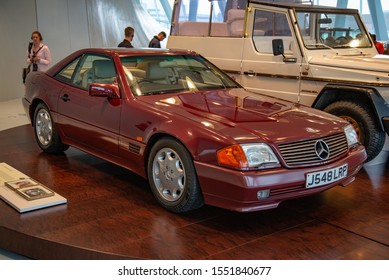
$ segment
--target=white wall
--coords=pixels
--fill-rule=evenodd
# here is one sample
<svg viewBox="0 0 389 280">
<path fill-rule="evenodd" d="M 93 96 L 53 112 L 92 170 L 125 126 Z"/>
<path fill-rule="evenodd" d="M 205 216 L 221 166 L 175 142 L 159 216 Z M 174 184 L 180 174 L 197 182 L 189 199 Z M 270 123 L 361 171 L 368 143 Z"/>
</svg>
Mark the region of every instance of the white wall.
<svg viewBox="0 0 389 280">
<path fill-rule="evenodd" d="M 74 51 L 83 48 L 89 47 L 89 37 L 86 8 L 85 0 L 35 0 L 37 4 L 37 23 L 39 31 L 41 32 L 44 39 L 44 43 L 47 44 L 51 52 L 53 64 L 57 62 Z"/>
<path fill-rule="evenodd" d="M 57 62 L 70 53 L 81 48 L 89 47 L 89 36 L 86 9 L 86 0 L 0 0 L 0 36 L 1 40 L 0 59 L 0 102 L 22 97 L 24 92 L 24 87 L 22 83 L 22 68 L 26 66 L 26 56 L 28 44 L 30 41 L 31 33 L 35 30 L 39 30 L 43 38 L 43 43 L 50 48 L 52 56 L 53 64 Z"/>
<path fill-rule="evenodd" d="M 79 49 L 90 47 L 116 47 L 118 43 L 122 41 L 124 36 L 124 28 L 129 25 L 134 27 L 136 31 L 133 43 L 135 47 L 147 47 L 149 41 L 153 36 L 163 29 L 141 5 L 140 1 L 130 0 L 0 0 L 0 34 L 1 38 L 0 59 L 0 102 L 23 97 L 25 87 L 22 83 L 22 68 L 27 66 L 26 59 L 28 43 L 30 42 L 31 33 L 36 30 L 41 32 L 43 39 L 43 43 L 49 47 L 52 57 L 52 66 L 66 56 Z"/>
<path fill-rule="evenodd" d="M 31 32 L 37 28 L 36 22 L 35 1 L 27 0 L 1 0 L 0 5 L 0 36 L 1 40 L 0 59 L 0 101 L 3 101 L 17 98 L 22 96 L 23 92 L 23 88 L 21 76 L 22 74 L 22 68 L 26 66 L 25 58 L 29 40 L 30 42 Z"/>
</svg>

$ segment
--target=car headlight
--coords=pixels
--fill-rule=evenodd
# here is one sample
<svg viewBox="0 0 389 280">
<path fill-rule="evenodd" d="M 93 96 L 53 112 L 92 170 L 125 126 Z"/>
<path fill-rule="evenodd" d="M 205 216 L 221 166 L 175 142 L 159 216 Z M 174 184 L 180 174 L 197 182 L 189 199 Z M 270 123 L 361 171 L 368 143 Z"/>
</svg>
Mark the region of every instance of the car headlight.
<svg viewBox="0 0 389 280">
<path fill-rule="evenodd" d="M 352 125 L 348 125 L 344 127 L 344 131 L 347 139 L 348 145 L 350 147 L 354 145 L 359 143 L 358 135 L 357 134 L 355 130 Z"/>
<path fill-rule="evenodd" d="M 221 149 L 217 152 L 217 157 L 219 164 L 225 165 L 231 167 L 239 169 L 244 169 L 255 168 L 259 169 L 264 168 L 270 168 L 274 167 L 279 166 L 279 162 L 277 158 L 270 147 L 266 144 L 262 143 L 256 144 L 239 144 L 231 146 Z"/>
</svg>

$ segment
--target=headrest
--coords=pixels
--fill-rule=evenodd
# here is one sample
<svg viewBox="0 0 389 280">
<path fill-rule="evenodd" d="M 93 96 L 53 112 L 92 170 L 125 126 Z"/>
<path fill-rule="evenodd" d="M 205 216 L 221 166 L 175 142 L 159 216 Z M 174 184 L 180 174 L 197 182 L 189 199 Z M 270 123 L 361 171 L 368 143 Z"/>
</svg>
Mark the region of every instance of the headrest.
<svg viewBox="0 0 389 280">
<path fill-rule="evenodd" d="M 116 76 L 116 73 L 113 62 L 112 60 L 95 60 L 94 62 L 93 60 L 93 65 L 95 76 L 95 78 L 111 78 Z"/>
<path fill-rule="evenodd" d="M 239 9 L 230 9 L 229 11 L 228 9 L 227 22 L 230 22 L 238 20 L 243 20 L 245 16 L 245 10 Z"/>
<path fill-rule="evenodd" d="M 148 79 L 155 80 L 161 80 L 166 78 L 167 74 L 166 68 L 160 67 L 160 62 L 150 62 L 147 67 L 147 70 L 146 75 Z"/>
</svg>

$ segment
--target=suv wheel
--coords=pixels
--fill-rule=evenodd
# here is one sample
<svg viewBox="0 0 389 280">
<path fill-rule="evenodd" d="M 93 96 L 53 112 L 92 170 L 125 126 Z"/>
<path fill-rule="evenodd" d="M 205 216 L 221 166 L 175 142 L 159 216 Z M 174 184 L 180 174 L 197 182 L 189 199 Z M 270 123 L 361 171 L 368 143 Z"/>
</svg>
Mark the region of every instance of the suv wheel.
<svg viewBox="0 0 389 280">
<path fill-rule="evenodd" d="M 351 124 L 352 124 L 358 135 L 360 141 L 365 147 L 367 151 L 367 161 L 370 161 L 376 157 L 381 151 L 384 145 L 385 139 L 385 133 L 377 124 L 373 117 L 373 113 L 364 107 L 357 103 L 352 101 L 338 101 L 333 103 L 324 109 L 324 111 L 329 113 L 340 117 L 346 120 Z"/>
</svg>

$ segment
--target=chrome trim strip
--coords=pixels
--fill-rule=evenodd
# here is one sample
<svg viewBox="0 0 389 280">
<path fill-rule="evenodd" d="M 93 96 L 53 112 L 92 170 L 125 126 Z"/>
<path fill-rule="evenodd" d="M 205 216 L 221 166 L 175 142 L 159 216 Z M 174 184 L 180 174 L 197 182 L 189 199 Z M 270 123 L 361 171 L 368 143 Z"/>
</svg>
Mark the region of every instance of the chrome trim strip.
<svg viewBox="0 0 389 280">
<path fill-rule="evenodd" d="M 370 82 L 350 81 L 345 80 L 329 79 L 320 78 L 306 77 L 301 77 L 302 80 L 311 81 L 321 82 L 334 83 L 345 84 L 349 85 L 366 86 L 385 87 L 389 87 L 389 83 Z"/>
<path fill-rule="evenodd" d="M 289 79 L 298 80 L 299 78 L 298 76 L 286 75 L 269 74 L 267 73 L 256 73 L 244 72 L 244 75 L 253 76 L 268 77 L 272 78 L 276 78 Z"/>
<path fill-rule="evenodd" d="M 222 71 L 228 74 L 234 74 L 239 75 L 242 73 L 240 71 L 232 70 L 230 70 L 222 69 Z"/>
<path fill-rule="evenodd" d="M 333 83 L 350 85 L 363 86 L 385 87 L 389 87 L 389 83 L 371 82 L 350 81 L 344 80 L 330 79 L 318 78 L 302 76 L 300 80 L 311 81 L 320 82 Z M 242 74 L 249 76 L 256 76 L 261 77 L 276 78 L 289 79 L 298 80 L 299 78 L 298 76 L 282 75 L 263 73 L 255 73 L 245 72 Z M 228 73 L 235 74 L 240 74 L 240 72 L 238 71 L 226 70 L 222 70 Z"/>
</svg>

